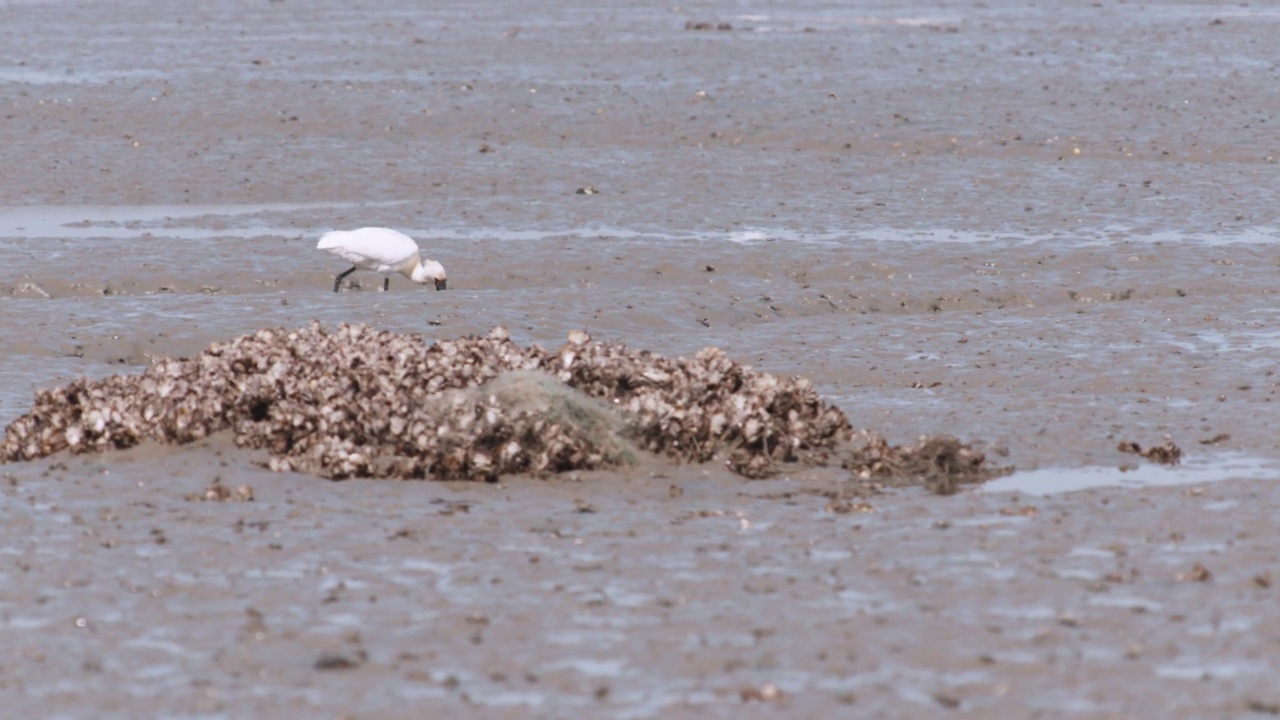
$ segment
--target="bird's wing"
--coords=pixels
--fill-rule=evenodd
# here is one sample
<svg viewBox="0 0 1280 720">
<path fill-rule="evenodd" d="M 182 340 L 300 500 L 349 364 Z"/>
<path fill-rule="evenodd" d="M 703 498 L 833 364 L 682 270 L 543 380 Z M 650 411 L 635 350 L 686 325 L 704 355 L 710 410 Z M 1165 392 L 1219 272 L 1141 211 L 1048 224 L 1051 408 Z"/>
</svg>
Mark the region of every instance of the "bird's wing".
<svg viewBox="0 0 1280 720">
<path fill-rule="evenodd" d="M 376 265 L 394 266 L 404 262 L 418 253 L 418 247 L 415 241 L 407 235 L 388 228 L 374 227 L 366 227 L 351 231 L 333 231 L 323 234 L 317 245 L 317 249 L 326 250 L 356 265 Z"/>
</svg>

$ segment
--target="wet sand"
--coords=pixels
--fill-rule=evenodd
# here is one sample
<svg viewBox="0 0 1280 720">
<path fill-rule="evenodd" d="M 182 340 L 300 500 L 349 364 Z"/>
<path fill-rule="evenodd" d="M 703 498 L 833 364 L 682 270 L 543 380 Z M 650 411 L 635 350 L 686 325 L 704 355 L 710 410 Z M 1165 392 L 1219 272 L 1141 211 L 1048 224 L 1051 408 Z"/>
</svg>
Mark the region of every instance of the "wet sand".
<svg viewBox="0 0 1280 720">
<path fill-rule="evenodd" d="M 717 3 L 679 8 L 437 4 L 430 10 L 275 2 L 207 9 L 55 2 L 0 7 L 0 23 L 16 30 L 0 72 L 6 99 L 0 130 L 0 422 L 24 413 L 36 387 L 142 369 L 152 356 L 183 356 L 260 327 L 349 322 L 449 338 L 505 325 L 517 341 L 559 346 L 570 329 L 675 356 L 712 344 L 759 369 L 808 377 L 854 421 L 900 442 L 943 431 L 976 442 L 1021 473 L 950 499 L 902 489 L 830 508 L 848 479 L 832 467 L 748 482 L 717 466 L 677 466 L 652 458 L 633 470 L 486 485 L 323 480 L 267 470 L 226 440 L 3 466 L 0 691 L 16 716 L 379 717 L 915 716 L 966 711 L 988 717 L 1197 717 L 1279 713 L 1272 515 L 1277 502 L 1276 317 L 1274 79 L 1266 57 L 1280 14 L 1238 5 L 1020 7 L 1009 3 L 852 8 L 803 3 L 784 12 Z M 445 293 L 358 274 L 353 292 L 329 292 L 338 266 L 313 246 L 323 229 L 389 224 L 414 234 L 450 272 Z M 1184 469 L 1162 470 L 1116 448 L 1125 439 L 1152 446 L 1170 438 L 1187 452 Z M 233 491 L 226 501 L 201 500 L 214 482 Z"/>
</svg>

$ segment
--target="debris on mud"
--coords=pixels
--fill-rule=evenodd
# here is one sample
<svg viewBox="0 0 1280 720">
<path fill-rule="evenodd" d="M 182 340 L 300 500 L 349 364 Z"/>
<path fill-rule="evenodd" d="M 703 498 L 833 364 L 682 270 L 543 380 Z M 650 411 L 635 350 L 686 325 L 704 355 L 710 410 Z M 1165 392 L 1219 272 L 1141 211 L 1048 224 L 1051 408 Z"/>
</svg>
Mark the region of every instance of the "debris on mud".
<svg viewBox="0 0 1280 720">
<path fill-rule="evenodd" d="M 720 31 L 725 32 L 734 30 L 732 24 L 727 22 L 718 22 L 700 21 L 688 20 L 683 28 L 687 31 L 696 31 L 700 32 L 707 31 Z"/>
<path fill-rule="evenodd" d="M 244 484 L 232 489 L 222 484 L 220 479 L 216 479 L 202 491 L 187 495 L 186 500 L 194 502 L 225 502 L 229 501 L 250 502 L 254 501 L 254 492 L 251 486 Z"/>
<path fill-rule="evenodd" d="M 740 697 L 743 702 L 772 702 L 780 699 L 784 696 L 781 690 L 773 683 L 766 683 L 758 687 L 754 686 L 748 686 L 741 689 L 740 693 Z"/>
<path fill-rule="evenodd" d="M 1206 567 L 1199 563 L 1195 563 L 1189 571 L 1176 573 L 1175 579 L 1180 582 L 1208 582 L 1212 580 L 1213 576 L 1211 572 Z"/>
<path fill-rule="evenodd" d="M 365 659 L 361 654 L 353 654 L 334 652 L 326 652 L 321 654 L 315 662 L 313 666 L 316 670 L 345 670 L 357 668 L 364 663 Z"/>
<path fill-rule="evenodd" d="M 951 495 L 958 491 L 960 485 L 979 483 L 1010 472 L 1011 468 L 987 467 L 985 454 L 953 437 L 943 435 L 921 437 L 916 444 L 891 446 L 882 436 L 860 430 L 850 452 L 841 465 L 862 481 L 872 481 L 882 485 L 922 484 L 936 495 Z"/>
<path fill-rule="evenodd" d="M 1182 449 L 1170 440 L 1166 440 L 1163 444 L 1143 449 L 1137 442 L 1129 441 L 1121 441 L 1117 447 L 1120 452 L 1140 455 L 1150 461 L 1173 466 L 1179 464 L 1183 453 Z"/>
<path fill-rule="evenodd" d="M 826 511 L 835 514 L 863 513 L 868 514 L 876 512 L 874 507 L 868 503 L 864 502 L 852 502 L 848 500 L 832 498 L 824 507 Z"/>
<path fill-rule="evenodd" d="M 1280 702 L 1274 702 L 1266 701 L 1255 698 L 1250 698 L 1244 704 L 1250 712 L 1262 714 L 1280 715 Z"/>
</svg>

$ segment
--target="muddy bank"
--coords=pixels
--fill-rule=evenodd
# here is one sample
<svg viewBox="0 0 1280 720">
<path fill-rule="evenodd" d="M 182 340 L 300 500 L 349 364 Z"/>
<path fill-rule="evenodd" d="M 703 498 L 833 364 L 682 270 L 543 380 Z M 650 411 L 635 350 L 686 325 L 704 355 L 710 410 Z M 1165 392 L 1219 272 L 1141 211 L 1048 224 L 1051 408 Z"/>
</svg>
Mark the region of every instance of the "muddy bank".
<svg viewBox="0 0 1280 720">
<path fill-rule="evenodd" d="M 284 717 L 300 708 L 341 707 L 348 713 L 391 717 L 407 706 L 473 715 L 558 715 L 567 707 L 584 714 L 706 715 L 937 712 L 1103 716 L 1135 712 L 1155 701 L 1182 714 L 1244 713 L 1277 702 L 1268 629 L 1277 623 L 1270 508 L 1278 501 L 1275 482 L 1233 481 L 1175 489 L 1097 490 L 1045 498 L 969 492 L 942 499 L 913 490 L 848 501 L 843 507 L 806 489 L 837 486 L 839 478 L 814 474 L 747 483 L 716 468 L 647 464 L 628 471 L 491 485 L 463 483 L 318 482 L 309 476 L 264 471 L 228 443 L 157 447 L 4 467 L 4 521 L 9 533 L 4 619 L 15 652 L 1 662 L 14 711 L 84 713 L 104 700 L 118 717 L 157 711 L 213 716 L 245 713 Z M 252 488 L 253 502 L 202 499 L 214 483 Z"/>
<path fill-rule="evenodd" d="M 674 358 L 712 345 L 761 372 L 810 378 L 818 395 L 895 446 L 946 433 L 987 440 L 990 459 L 1022 472 L 946 498 L 879 485 L 833 463 L 748 482 L 717 464 L 686 465 L 643 454 L 634 466 L 489 483 L 318 482 L 310 475 L 264 470 L 270 455 L 233 448 L 230 436 L 0 466 L 1 694 L 16 716 L 693 717 L 979 714 L 985 717 L 1212 717 L 1276 713 L 1273 517 L 1280 453 L 1276 440 L 1277 283 L 1273 43 L 1279 18 L 1266 7 L 1210 3 L 1065 5 L 896 3 L 893 7 L 701 5 L 692 7 L 440 3 L 409 9 L 392 3 L 276 2 L 190 7 L 139 0 L 103 5 L 60 0 L 0 6 L 9 41 L 0 63 L 0 329 L 0 424 L 26 413 L 37 389 L 143 370 L 157 357 L 194 357 L 211 343 L 266 328 L 353 323 L 445 340 L 507 327 L 515 343 L 559 347 L 576 328 Z M 416 293 L 404 282 L 333 295 L 334 266 L 313 245 L 321 231 L 373 224 L 409 231 L 450 270 L 449 292 Z M 1120 448 L 1168 443 L 1184 450 L 1180 465 L 1165 469 Z"/>
</svg>

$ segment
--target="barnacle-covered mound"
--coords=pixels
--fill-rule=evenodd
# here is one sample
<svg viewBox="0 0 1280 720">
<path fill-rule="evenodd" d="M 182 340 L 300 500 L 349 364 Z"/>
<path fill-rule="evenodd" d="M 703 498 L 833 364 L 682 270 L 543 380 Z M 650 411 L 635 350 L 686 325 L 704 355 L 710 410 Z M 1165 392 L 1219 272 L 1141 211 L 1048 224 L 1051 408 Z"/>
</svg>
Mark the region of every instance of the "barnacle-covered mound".
<svg viewBox="0 0 1280 720">
<path fill-rule="evenodd" d="M 0 453 L 2 461 L 33 459 L 64 450 L 80 452 L 129 447 L 145 440 L 184 444 L 229 428 L 240 446 L 269 449 L 272 468 L 300 470 L 335 479 L 356 476 L 453 479 L 493 479 L 502 474 L 554 472 L 622 464 L 633 458 L 632 445 L 686 461 L 705 461 L 723 452 L 731 469 L 752 478 L 768 474 L 777 461 L 823 462 L 852 431 L 845 414 L 821 400 L 807 379 L 781 378 L 742 366 L 711 347 L 690 358 L 669 358 L 617 344 L 593 342 L 583 333 L 571 333 L 569 342 L 556 352 L 516 345 L 501 327 L 488 335 L 428 343 L 423 337 L 343 324 L 331 332 L 315 324 L 297 331 L 267 329 L 213 346 L 191 359 L 160 359 L 140 375 L 78 380 L 58 389 L 38 391 L 33 409 L 7 427 Z"/>
</svg>

